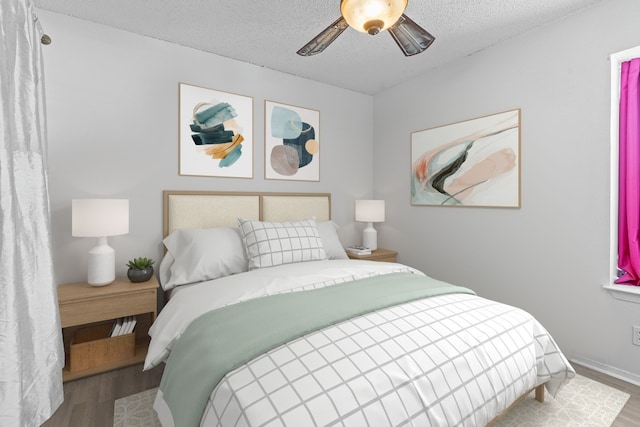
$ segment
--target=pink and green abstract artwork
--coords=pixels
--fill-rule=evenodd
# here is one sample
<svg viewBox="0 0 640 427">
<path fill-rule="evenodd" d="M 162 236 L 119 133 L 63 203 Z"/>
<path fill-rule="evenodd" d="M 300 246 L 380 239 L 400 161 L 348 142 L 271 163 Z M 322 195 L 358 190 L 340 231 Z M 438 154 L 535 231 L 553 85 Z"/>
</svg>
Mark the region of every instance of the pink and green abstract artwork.
<svg viewBox="0 0 640 427">
<path fill-rule="evenodd" d="M 520 110 L 516 109 L 496 114 L 415 132 L 411 136 L 411 201 L 413 205 L 499 207 L 516 208 L 520 207 Z"/>
</svg>

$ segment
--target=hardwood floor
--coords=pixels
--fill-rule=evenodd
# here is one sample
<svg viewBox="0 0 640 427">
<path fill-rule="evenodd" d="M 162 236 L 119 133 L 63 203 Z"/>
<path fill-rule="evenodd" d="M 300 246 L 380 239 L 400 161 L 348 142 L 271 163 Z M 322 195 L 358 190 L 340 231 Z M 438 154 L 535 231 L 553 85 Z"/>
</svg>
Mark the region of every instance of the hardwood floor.
<svg viewBox="0 0 640 427">
<path fill-rule="evenodd" d="M 164 364 L 146 372 L 142 372 L 142 364 L 141 364 L 65 383 L 64 388 L 64 401 L 53 416 L 42 427 L 112 427 L 114 403 L 116 399 L 156 387 L 160 384 Z"/>
<path fill-rule="evenodd" d="M 160 382 L 163 366 L 157 367 L 147 372 L 142 372 L 142 365 L 135 365 L 130 367 L 66 383 L 64 387 L 65 401 L 50 420 L 43 424 L 44 427 L 112 427 L 114 402 L 119 398 L 157 387 Z M 623 391 L 632 395 L 615 421 L 612 427 L 636 427 L 640 425 L 640 387 L 606 375 L 582 366 L 574 364 L 575 369 L 579 374 Z"/>
</svg>

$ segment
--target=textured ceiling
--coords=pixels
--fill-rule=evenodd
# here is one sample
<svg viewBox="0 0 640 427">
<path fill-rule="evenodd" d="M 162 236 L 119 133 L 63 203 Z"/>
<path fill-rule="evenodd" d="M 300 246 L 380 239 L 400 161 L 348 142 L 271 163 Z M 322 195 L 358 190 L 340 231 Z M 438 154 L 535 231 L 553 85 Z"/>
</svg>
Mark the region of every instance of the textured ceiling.
<svg viewBox="0 0 640 427">
<path fill-rule="evenodd" d="M 427 51 L 412 57 L 405 57 L 387 32 L 372 37 L 349 28 L 321 54 L 311 57 L 299 57 L 296 51 L 340 16 L 338 0 L 32 0 L 38 8 L 55 12 L 212 53 L 367 94 L 373 94 L 412 78 L 447 62 L 466 56 L 604 0 L 410 0 L 405 13 L 437 38 Z"/>
</svg>

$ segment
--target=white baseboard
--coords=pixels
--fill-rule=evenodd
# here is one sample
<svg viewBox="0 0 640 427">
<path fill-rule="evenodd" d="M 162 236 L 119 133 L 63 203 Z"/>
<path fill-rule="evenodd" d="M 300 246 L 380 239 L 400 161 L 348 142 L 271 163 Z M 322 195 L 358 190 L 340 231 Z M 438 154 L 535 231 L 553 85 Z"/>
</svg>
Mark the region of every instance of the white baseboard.
<svg viewBox="0 0 640 427">
<path fill-rule="evenodd" d="M 574 354 L 570 359 L 570 362 L 578 364 L 602 373 L 621 380 L 628 382 L 637 386 L 640 386 L 640 375 L 639 375 L 623 370 L 586 358 Z"/>
</svg>

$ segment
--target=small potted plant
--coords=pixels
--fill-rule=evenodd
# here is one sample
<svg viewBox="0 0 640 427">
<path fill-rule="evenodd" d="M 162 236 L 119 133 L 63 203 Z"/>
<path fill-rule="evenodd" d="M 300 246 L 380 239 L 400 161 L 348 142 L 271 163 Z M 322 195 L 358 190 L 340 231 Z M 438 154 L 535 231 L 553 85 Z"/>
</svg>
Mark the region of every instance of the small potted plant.
<svg viewBox="0 0 640 427">
<path fill-rule="evenodd" d="M 130 281 L 134 283 L 138 283 L 148 281 L 153 275 L 154 271 L 153 267 L 154 261 L 150 258 L 142 257 L 131 259 L 127 264 L 128 268 L 127 276 Z"/>
</svg>

